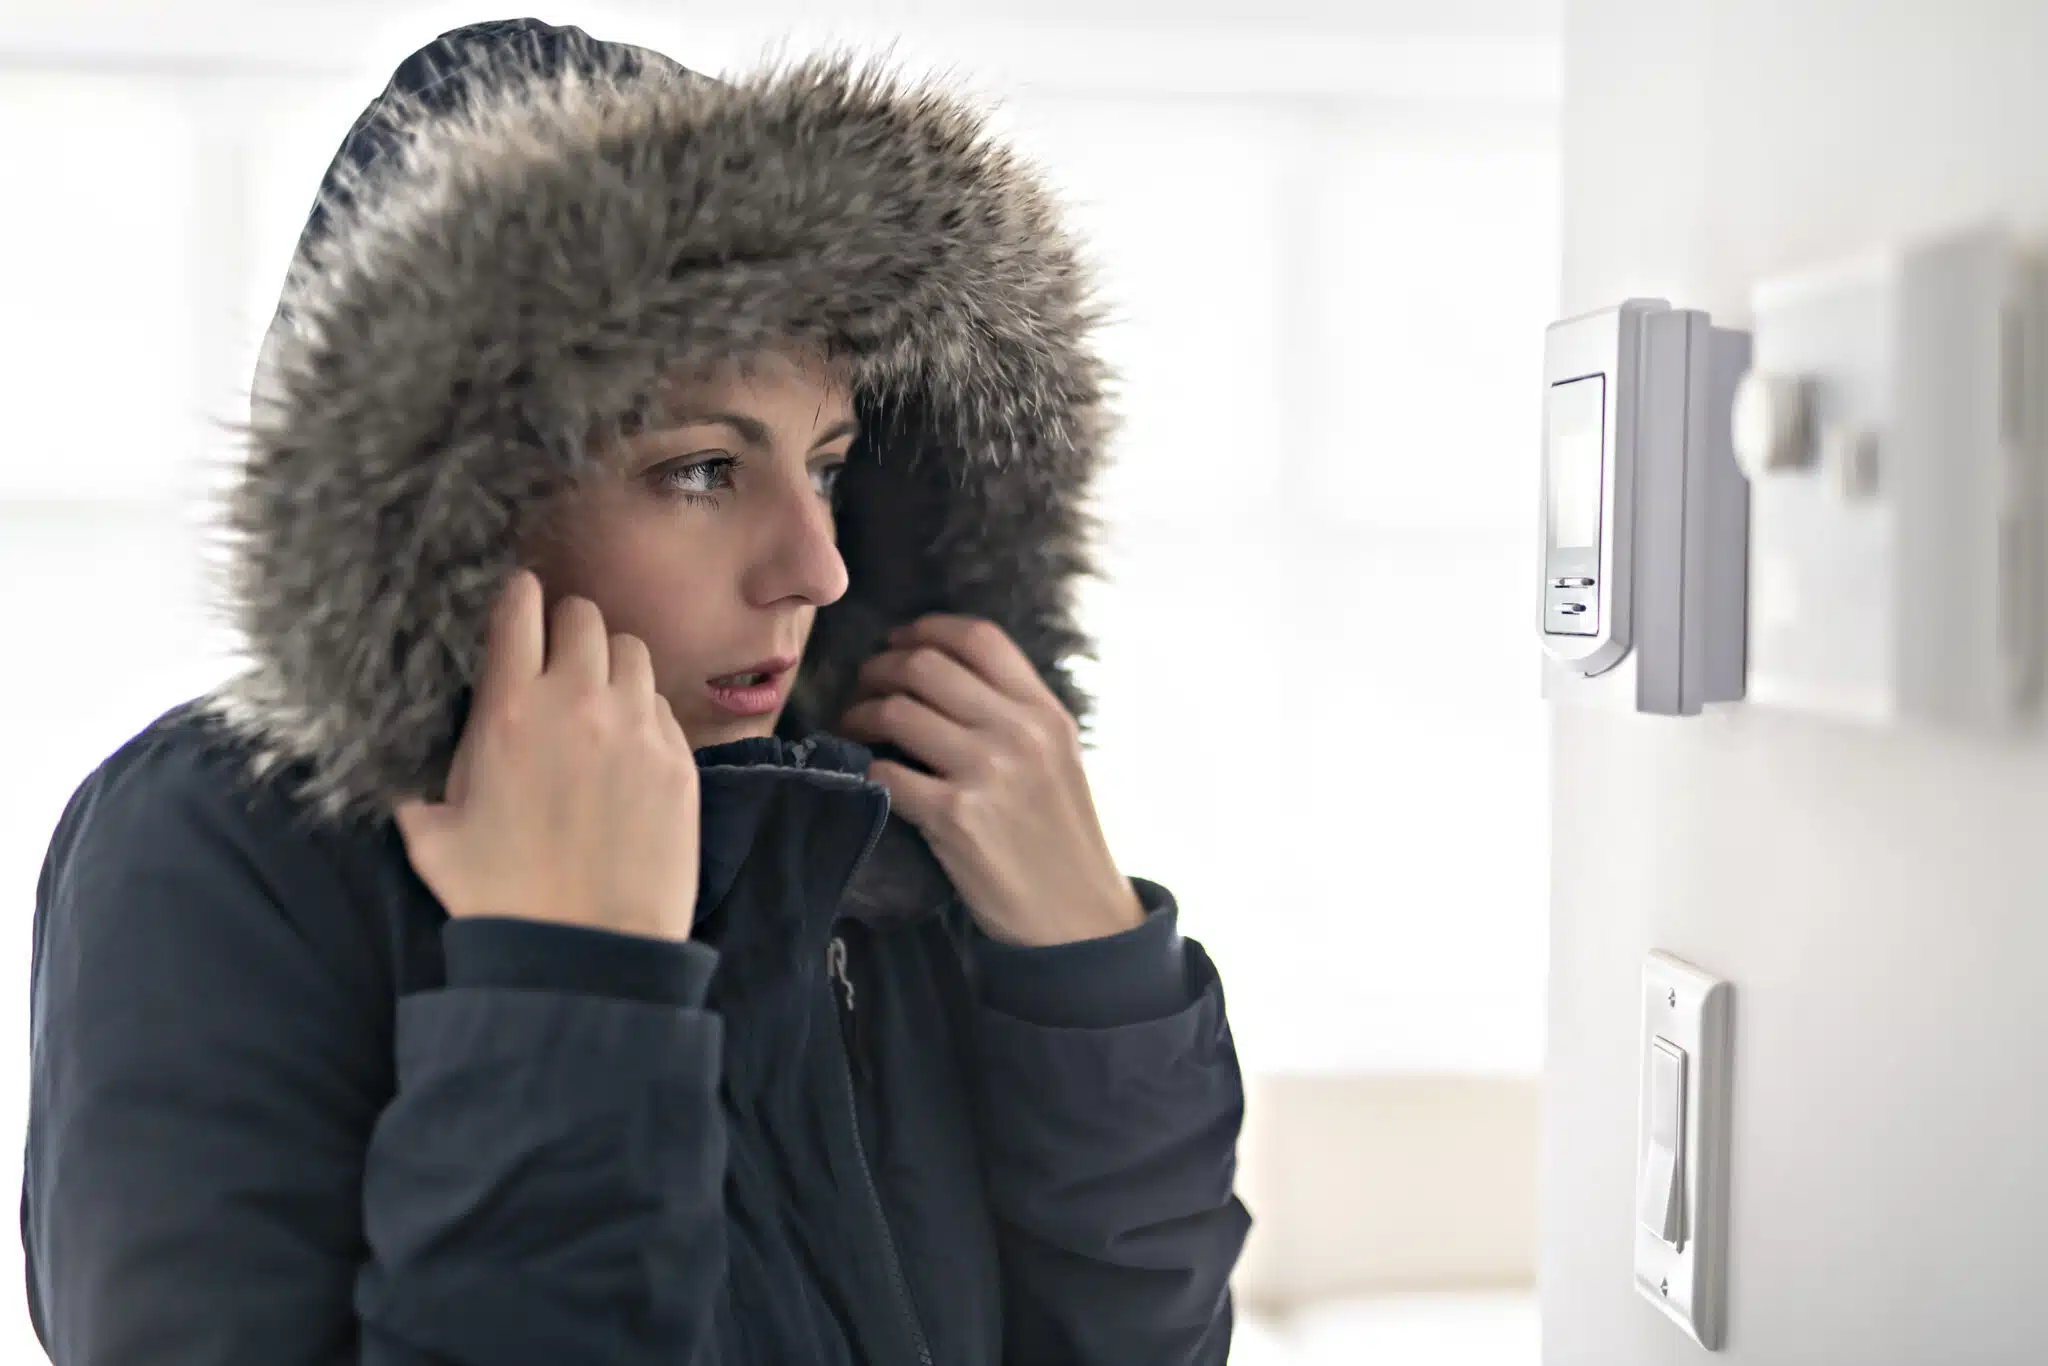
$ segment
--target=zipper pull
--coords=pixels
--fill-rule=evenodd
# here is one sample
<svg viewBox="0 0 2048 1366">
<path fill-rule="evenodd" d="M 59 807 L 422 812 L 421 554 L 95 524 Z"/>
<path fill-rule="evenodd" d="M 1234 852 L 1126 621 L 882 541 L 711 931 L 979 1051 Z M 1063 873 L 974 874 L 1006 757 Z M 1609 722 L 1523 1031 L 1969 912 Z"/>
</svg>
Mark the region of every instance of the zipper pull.
<svg viewBox="0 0 2048 1366">
<path fill-rule="evenodd" d="M 856 1073 L 865 1076 L 865 1063 L 860 1016 L 856 1009 L 856 994 L 850 971 L 850 954 L 845 938 L 835 934 L 828 944 L 827 957 L 828 974 L 837 984 L 844 997 L 835 992 L 835 1003 L 844 1007 L 841 1014 L 842 1036 L 848 1052 L 850 1064 Z"/>
<path fill-rule="evenodd" d="M 848 969 L 848 951 L 844 938 L 834 935 L 828 945 L 827 959 L 828 973 L 840 984 L 844 994 L 843 1002 L 845 1010 L 851 1015 L 855 1009 L 855 991 Z"/>
</svg>

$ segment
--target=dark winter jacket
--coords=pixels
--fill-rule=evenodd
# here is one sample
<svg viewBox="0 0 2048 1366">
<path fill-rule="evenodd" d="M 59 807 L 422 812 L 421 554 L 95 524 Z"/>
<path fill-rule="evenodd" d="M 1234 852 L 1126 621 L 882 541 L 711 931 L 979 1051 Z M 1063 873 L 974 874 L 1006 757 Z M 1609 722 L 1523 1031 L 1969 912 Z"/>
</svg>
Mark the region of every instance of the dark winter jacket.
<svg viewBox="0 0 2048 1366">
<path fill-rule="evenodd" d="M 159 720 L 87 779 L 61 818 L 38 889 L 34 938 L 32 1098 L 21 1218 L 33 1322 L 57 1366 L 446 1366 L 1223 1363 L 1231 1331 L 1228 1278 L 1249 1221 L 1231 1189 L 1243 1096 L 1217 975 L 1159 885 L 1134 878 L 1149 919 L 1115 938 L 1033 950 L 982 938 L 922 840 L 864 775 L 869 751 L 819 730 L 888 626 L 943 608 L 1002 624 L 1077 716 L 1071 586 L 1088 567 L 1083 502 L 1104 438 L 1083 276 L 1038 184 L 947 94 L 824 63 L 726 85 L 528 22 L 453 34 L 411 61 L 353 133 L 299 254 L 265 359 L 246 463 L 230 501 L 227 594 L 247 655 L 233 682 Z M 836 495 L 850 593 L 820 612 L 780 734 L 702 749 L 702 880 L 693 940 L 678 945 L 557 925 L 449 918 L 411 870 L 388 813 L 398 798 L 439 794 L 478 664 L 487 606 L 536 507 L 576 474 L 591 422 L 629 414 L 676 359 L 785 336 L 848 356 L 866 429 Z"/>
</svg>

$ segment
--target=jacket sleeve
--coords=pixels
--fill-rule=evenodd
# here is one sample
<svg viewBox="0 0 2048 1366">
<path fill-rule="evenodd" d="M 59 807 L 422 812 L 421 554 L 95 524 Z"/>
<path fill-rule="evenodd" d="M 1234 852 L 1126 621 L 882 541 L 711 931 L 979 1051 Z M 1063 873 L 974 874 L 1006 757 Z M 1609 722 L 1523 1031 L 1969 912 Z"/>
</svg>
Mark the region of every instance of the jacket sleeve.
<svg viewBox="0 0 2048 1366">
<path fill-rule="evenodd" d="M 32 988 L 31 1099 L 21 1218 L 32 1320 L 54 1366 L 555 1366 L 566 1361 L 709 1363 L 713 1300 L 724 1284 L 724 1130 L 717 1104 L 721 1023 L 700 1008 L 712 950 L 505 922 L 467 922 L 444 929 L 450 985 L 399 999 L 377 991 L 375 929 L 307 839 L 253 817 L 240 798 L 131 773 L 127 784 L 88 784 L 63 819 L 38 891 Z"/>
<path fill-rule="evenodd" d="M 1002 1254 L 1006 1362 L 1224 1366 L 1233 1320 L 1228 1281 L 1251 1222 L 1232 1189 L 1244 1096 L 1218 975 L 1200 945 L 1180 937 L 1172 895 L 1155 883 L 1132 879 L 1149 914 L 1145 924 L 1112 938 L 1044 948 L 1005 946 L 968 930 L 980 996 L 976 1027 L 978 1112 Z"/>
</svg>

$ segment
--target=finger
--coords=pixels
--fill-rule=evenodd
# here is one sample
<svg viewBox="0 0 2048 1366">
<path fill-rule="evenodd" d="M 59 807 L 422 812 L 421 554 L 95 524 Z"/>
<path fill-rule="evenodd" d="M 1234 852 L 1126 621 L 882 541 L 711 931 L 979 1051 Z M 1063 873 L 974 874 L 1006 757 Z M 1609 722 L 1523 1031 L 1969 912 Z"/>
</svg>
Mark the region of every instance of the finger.
<svg viewBox="0 0 2048 1366">
<path fill-rule="evenodd" d="M 690 745 L 689 736 L 675 713 L 672 703 L 663 695 L 657 693 L 655 697 L 655 707 L 658 723 L 663 732 L 675 743 L 682 745 L 686 750 Z"/>
<path fill-rule="evenodd" d="M 944 780 L 887 760 L 876 760 L 869 766 L 868 779 L 883 786 L 889 793 L 891 808 L 918 829 L 929 836 L 941 827 L 950 789 Z"/>
<path fill-rule="evenodd" d="M 654 678 L 650 651 L 643 640 L 628 633 L 613 633 L 609 638 L 609 678 L 613 687 L 639 697 L 650 697 L 654 691 Z"/>
<path fill-rule="evenodd" d="M 1018 704 L 950 653 L 935 646 L 927 645 L 898 650 L 888 650 L 871 657 L 861 667 L 858 680 L 868 691 L 855 700 L 901 692 L 911 694 L 960 725 L 985 728 L 1014 719 Z"/>
<path fill-rule="evenodd" d="M 538 579 L 530 570 L 520 569 L 510 575 L 494 601 L 487 628 L 485 662 L 475 695 L 480 708 L 492 705 L 537 678 L 544 666 L 545 636 L 542 589 Z"/>
<path fill-rule="evenodd" d="M 409 855 L 415 854 L 445 826 L 449 818 L 447 806 L 419 800 L 400 802 L 394 809 L 393 817 Z"/>
<path fill-rule="evenodd" d="M 610 653 L 608 637 L 601 612 L 590 599 L 566 595 L 555 605 L 549 625 L 546 672 L 566 680 L 602 685 L 608 682 L 610 674 Z"/>
<path fill-rule="evenodd" d="M 944 613 L 931 613 L 890 631 L 888 643 L 897 649 L 931 644 L 954 656 L 1004 694 L 1020 702 L 1037 702 L 1050 694 L 1031 662 L 1003 629 L 987 619 Z"/>
<path fill-rule="evenodd" d="M 960 777 L 974 772 L 986 742 L 969 730 L 909 694 L 897 693 L 860 703 L 842 717 L 841 730 L 848 738 L 869 742 L 891 742 L 943 777 Z"/>
</svg>

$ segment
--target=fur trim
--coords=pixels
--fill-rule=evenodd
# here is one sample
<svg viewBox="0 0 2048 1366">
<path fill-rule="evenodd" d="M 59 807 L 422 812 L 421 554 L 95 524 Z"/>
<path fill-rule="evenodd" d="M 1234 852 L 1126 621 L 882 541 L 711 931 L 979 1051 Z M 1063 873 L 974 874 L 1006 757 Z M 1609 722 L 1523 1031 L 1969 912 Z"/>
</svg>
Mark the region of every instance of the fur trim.
<svg viewBox="0 0 2048 1366">
<path fill-rule="evenodd" d="M 839 528 L 852 588 L 818 616 L 786 718 L 797 734 L 838 714 L 855 670 L 889 627 L 935 609 L 989 617 L 1013 636 L 1066 706 L 1085 722 L 1088 705 L 1063 663 L 1090 648 L 1074 622 L 1073 586 L 1093 569 L 1087 498 L 1106 442 L 1105 371 L 1087 343 L 1097 317 L 1083 267 L 1037 174 L 987 135 L 980 113 L 952 93 L 838 56 L 768 69 L 736 83 L 604 75 L 498 75 L 458 113 L 418 121 L 365 178 L 326 201 L 328 232 L 304 243 L 267 349 L 243 460 L 222 512 L 228 543 L 221 594 L 244 651 L 244 669 L 213 701 L 253 749 L 259 777 L 297 768 L 301 793 L 323 817 L 381 813 L 408 796 L 438 794 L 479 665 L 489 603 L 545 503 L 584 467 L 584 434 L 641 408 L 656 377 L 683 358 L 743 354 L 783 338 L 826 347 L 848 359 L 866 432 L 840 480 Z"/>
</svg>

